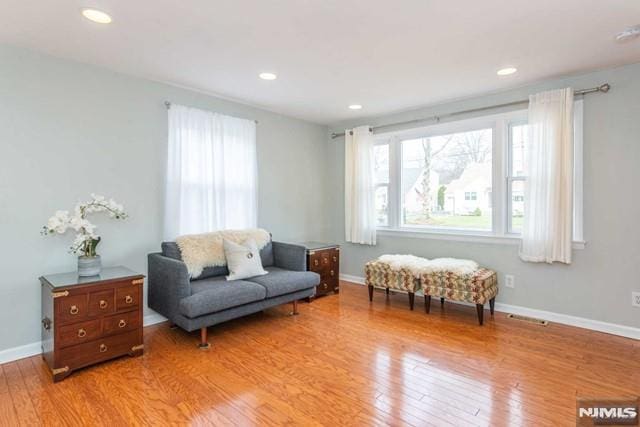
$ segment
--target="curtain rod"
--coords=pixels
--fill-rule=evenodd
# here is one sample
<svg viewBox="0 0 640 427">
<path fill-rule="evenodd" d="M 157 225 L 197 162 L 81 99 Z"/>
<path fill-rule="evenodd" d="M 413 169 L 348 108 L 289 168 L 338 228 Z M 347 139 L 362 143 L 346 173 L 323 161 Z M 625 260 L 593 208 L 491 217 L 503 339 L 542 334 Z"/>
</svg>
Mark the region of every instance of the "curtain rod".
<svg viewBox="0 0 640 427">
<path fill-rule="evenodd" d="M 172 102 L 166 101 L 164 103 L 167 109 L 170 109 L 172 104 L 170 103 Z M 258 120 L 252 120 L 256 123 L 254 124 L 258 124 L 259 123 Z"/>
<path fill-rule="evenodd" d="M 530 101 L 527 99 L 489 106 L 470 109 L 423 118 L 388 124 L 371 127 L 370 130 L 372 132 L 386 128 L 416 123 L 420 123 L 433 120 L 438 123 L 442 117 L 451 117 L 500 108 L 518 105 L 527 103 Z M 610 89 L 610 85 L 606 83 L 599 86 L 575 91 L 574 90 L 574 95 L 583 95 L 593 93 L 607 93 Z M 340 133 L 332 133 L 330 138 L 334 139 L 345 135 L 344 131 Z M 351 130 L 349 134 L 353 134 Z"/>
</svg>

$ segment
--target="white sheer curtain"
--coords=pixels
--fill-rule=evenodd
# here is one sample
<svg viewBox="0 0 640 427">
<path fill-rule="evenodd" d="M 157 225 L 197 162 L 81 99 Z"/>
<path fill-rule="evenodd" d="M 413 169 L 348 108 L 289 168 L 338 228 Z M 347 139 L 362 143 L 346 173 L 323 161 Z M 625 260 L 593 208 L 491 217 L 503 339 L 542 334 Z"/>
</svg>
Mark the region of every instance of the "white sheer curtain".
<svg viewBox="0 0 640 427">
<path fill-rule="evenodd" d="M 169 110 L 168 158 L 166 182 L 165 217 L 164 231 L 165 239 L 174 239 L 178 236 L 224 229 L 253 228 L 257 226 L 257 177 L 256 126 L 254 121 L 236 118 L 193 108 L 172 104 Z"/>
<path fill-rule="evenodd" d="M 525 207 L 520 258 L 530 262 L 560 262 L 569 264 L 571 260 L 573 220 L 573 89 L 567 88 L 540 93 L 530 96 L 528 117 L 529 129 L 529 144 L 526 163 Z"/>
<path fill-rule="evenodd" d="M 374 176 L 374 142 L 372 133 L 369 126 L 362 126 L 351 130 L 345 130 L 345 229 L 347 242 L 371 245 L 376 245 L 375 187 Z"/>
</svg>

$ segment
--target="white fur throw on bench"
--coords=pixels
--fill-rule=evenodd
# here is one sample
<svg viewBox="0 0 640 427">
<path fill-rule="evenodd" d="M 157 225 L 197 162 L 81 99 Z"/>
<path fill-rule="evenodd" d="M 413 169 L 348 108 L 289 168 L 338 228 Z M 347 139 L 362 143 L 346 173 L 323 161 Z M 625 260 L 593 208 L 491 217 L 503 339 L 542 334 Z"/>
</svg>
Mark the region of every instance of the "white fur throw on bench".
<svg viewBox="0 0 640 427">
<path fill-rule="evenodd" d="M 389 265 L 392 270 L 408 269 L 416 278 L 423 274 L 427 274 L 439 272 L 450 272 L 457 275 L 466 275 L 471 274 L 479 268 L 478 264 L 474 261 L 461 259 L 449 258 L 438 258 L 430 260 L 425 258 L 418 257 L 411 255 L 383 255 L 378 258 L 378 261 Z"/>
<path fill-rule="evenodd" d="M 271 238 L 268 231 L 261 229 L 246 229 L 244 230 L 223 230 L 214 232 L 190 235 L 186 235 L 176 238 L 176 243 L 180 249 L 183 262 L 186 264 L 188 272 L 192 278 L 196 278 L 200 276 L 205 267 L 225 266 L 227 263 L 223 248 L 223 239 L 224 239 L 240 244 L 244 243 L 248 239 L 253 239 L 256 243 L 258 249 L 260 250 L 268 244 Z"/>
</svg>

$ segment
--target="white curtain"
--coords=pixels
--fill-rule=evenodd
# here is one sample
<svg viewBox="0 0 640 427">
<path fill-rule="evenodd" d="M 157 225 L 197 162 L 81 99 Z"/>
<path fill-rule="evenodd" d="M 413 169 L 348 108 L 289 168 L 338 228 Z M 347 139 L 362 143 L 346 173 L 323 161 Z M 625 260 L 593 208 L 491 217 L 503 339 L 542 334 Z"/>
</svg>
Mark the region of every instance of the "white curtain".
<svg viewBox="0 0 640 427">
<path fill-rule="evenodd" d="M 374 142 L 372 133 L 369 126 L 362 126 L 351 130 L 345 130 L 345 229 L 347 242 L 371 245 L 376 245 L 375 183 L 374 178 Z"/>
<path fill-rule="evenodd" d="M 526 172 L 524 220 L 520 256 L 523 260 L 531 262 L 560 262 L 569 264 L 571 261 L 573 218 L 573 89 L 567 88 L 540 93 L 530 96 L 528 116 L 529 144 L 525 166 Z"/>
<path fill-rule="evenodd" d="M 256 228 L 257 224 L 257 177 L 256 126 L 254 121 L 232 117 L 188 107 L 172 104 L 168 111 L 169 126 L 164 229 L 165 239 L 171 240 L 181 235 L 225 229 Z"/>
</svg>

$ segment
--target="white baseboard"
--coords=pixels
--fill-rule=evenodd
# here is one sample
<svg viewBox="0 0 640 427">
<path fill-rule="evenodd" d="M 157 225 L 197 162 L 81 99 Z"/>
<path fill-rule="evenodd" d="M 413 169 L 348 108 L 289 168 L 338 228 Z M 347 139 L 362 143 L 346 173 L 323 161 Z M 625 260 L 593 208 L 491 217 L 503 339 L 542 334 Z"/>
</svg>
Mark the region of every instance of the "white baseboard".
<svg viewBox="0 0 640 427">
<path fill-rule="evenodd" d="M 40 354 L 42 351 L 40 341 L 0 351 L 0 364 L 6 363 Z M 144 315 L 143 323 L 144 327 L 149 326 L 166 321 L 167 319 L 159 314 L 155 313 Z"/>
<path fill-rule="evenodd" d="M 611 334 L 625 337 L 640 340 L 640 329 L 624 325 L 610 323 L 558 313 L 551 312 L 542 310 L 496 302 L 495 309 L 497 311 L 527 316 L 567 325 Z M 364 278 L 362 277 L 344 274 L 340 274 L 340 279 L 346 281 L 358 284 L 364 285 Z M 466 305 L 473 305 L 468 303 L 449 301 L 455 303 Z"/>
</svg>

